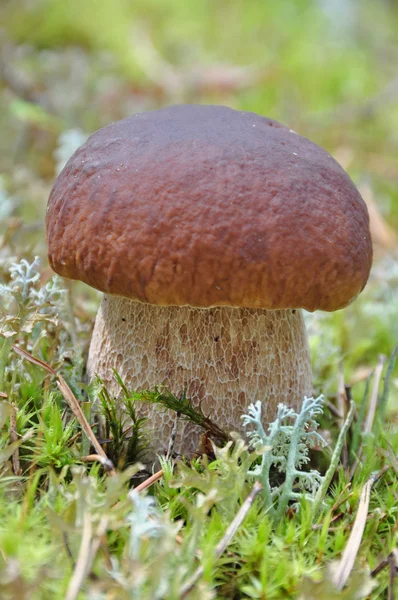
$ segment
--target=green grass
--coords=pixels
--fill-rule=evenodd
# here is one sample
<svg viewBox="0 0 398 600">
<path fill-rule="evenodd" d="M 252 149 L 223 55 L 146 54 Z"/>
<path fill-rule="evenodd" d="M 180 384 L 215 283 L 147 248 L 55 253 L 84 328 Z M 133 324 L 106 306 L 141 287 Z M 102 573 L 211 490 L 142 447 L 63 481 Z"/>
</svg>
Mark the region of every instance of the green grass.
<svg viewBox="0 0 398 600">
<path fill-rule="evenodd" d="M 353 14 L 327 15 L 316 0 L 265 2 L 261 0 L 175 0 L 103 1 L 13 0 L 0 6 L 3 27 L 0 60 L 4 77 L 0 84 L 0 313 L 0 377 L 0 596 L 3 600 L 177 598 L 200 567 L 200 576 L 185 597 L 192 599 L 291 598 L 327 600 L 337 598 L 394 598 L 388 564 L 373 576 L 369 574 L 397 548 L 398 474 L 398 367 L 391 358 L 398 340 L 397 300 L 398 292 L 397 241 L 386 237 L 387 227 L 398 228 L 397 146 L 398 112 L 397 94 L 383 94 L 395 73 L 398 12 L 393 2 L 353 2 Z M 319 427 L 330 446 L 310 451 L 308 468 L 326 473 L 342 425 L 329 406 L 337 404 L 338 380 L 342 373 L 356 404 L 356 413 L 330 485 L 317 512 L 310 497 L 276 516 L 259 493 L 225 550 L 218 557 L 217 549 L 253 488 L 253 473 L 262 460 L 239 443 L 227 446 L 228 437 L 205 415 L 193 410 L 187 397 L 176 398 L 166 390 L 149 390 L 139 398 L 175 409 L 212 432 L 220 448 L 213 455 L 175 464 L 162 459 L 163 476 L 148 491 L 129 493 L 149 475 L 141 467 L 148 441 L 144 421 L 137 416 L 138 396 L 119 381 L 126 408 L 120 412 L 100 381 L 85 385 L 85 360 L 99 294 L 81 284 L 52 280 L 45 258 L 44 208 L 56 171 L 84 136 L 103 125 L 134 112 L 177 102 L 221 103 L 277 118 L 334 153 L 382 217 L 382 229 L 374 234 L 375 258 L 370 281 L 361 296 L 343 312 L 307 314 L 316 394 L 324 394 L 327 402 Z M 364 486 L 374 472 L 383 474 L 372 488 L 366 525 L 351 577 L 343 591 L 334 589 L 333 574 L 350 538 Z M 95 451 L 57 385 L 55 377 L 13 351 L 14 343 L 49 365 L 66 380 L 116 470 L 114 474 L 89 456 Z M 381 353 L 387 357 L 377 395 L 379 402 L 372 431 L 363 433 L 372 395 L 373 375 Z M 284 483 L 284 475 L 273 466 L 269 474 L 274 487 Z M 29 272 L 35 256 L 41 260 Z"/>
</svg>

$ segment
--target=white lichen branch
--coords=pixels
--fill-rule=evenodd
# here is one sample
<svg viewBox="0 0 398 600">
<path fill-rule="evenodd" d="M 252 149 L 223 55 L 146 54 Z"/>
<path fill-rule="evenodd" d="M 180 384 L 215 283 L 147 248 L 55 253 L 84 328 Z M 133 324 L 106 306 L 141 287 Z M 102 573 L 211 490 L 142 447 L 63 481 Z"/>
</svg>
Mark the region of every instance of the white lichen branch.
<svg viewBox="0 0 398 600">
<path fill-rule="evenodd" d="M 309 449 L 315 445 L 325 446 L 326 442 L 317 431 L 318 425 L 316 418 L 323 413 L 323 395 L 316 398 L 304 398 L 301 410 L 298 414 L 292 409 L 282 404 L 279 405 L 275 421 L 270 424 L 266 433 L 261 421 L 262 407 L 260 402 L 249 405 L 248 414 L 242 416 L 244 426 L 252 425 L 254 429 L 248 432 L 251 446 L 261 458 L 261 462 L 249 471 L 248 475 L 259 480 L 262 486 L 265 505 L 268 512 L 278 520 L 283 516 L 290 502 L 297 505 L 304 498 L 312 502 L 323 479 L 317 470 L 305 471 L 301 468 L 309 462 Z M 271 484 L 271 476 L 273 470 L 286 475 L 281 484 L 273 488 Z"/>
</svg>

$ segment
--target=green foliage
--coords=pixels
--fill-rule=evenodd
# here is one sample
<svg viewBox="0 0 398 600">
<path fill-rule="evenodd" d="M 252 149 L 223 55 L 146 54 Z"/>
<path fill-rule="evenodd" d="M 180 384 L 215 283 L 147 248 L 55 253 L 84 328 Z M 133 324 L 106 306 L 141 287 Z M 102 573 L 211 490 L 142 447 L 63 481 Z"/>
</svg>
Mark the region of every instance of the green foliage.
<svg viewBox="0 0 398 600">
<path fill-rule="evenodd" d="M 184 392 L 178 397 L 174 395 L 164 387 L 160 386 L 153 390 L 143 390 L 135 393 L 131 396 L 134 400 L 158 405 L 173 411 L 183 419 L 187 420 L 199 426 L 206 431 L 210 432 L 213 439 L 220 443 L 226 443 L 231 437 L 207 416 L 203 412 L 201 407 L 194 408 L 191 401 Z"/>
<path fill-rule="evenodd" d="M 193 598 L 229 598 L 234 596 L 279 598 L 283 595 L 336 593 L 324 568 L 343 551 L 352 525 L 357 502 L 364 480 L 386 463 L 396 470 L 397 439 L 394 428 L 387 430 L 378 422 L 373 435 L 363 437 L 361 427 L 367 409 L 368 393 L 364 397 L 347 451 L 354 461 L 360 446 L 363 455 L 353 479 L 351 494 L 347 494 L 347 477 L 340 467 L 330 492 L 325 491 L 321 514 L 311 511 L 312 497 L 322 478 L 315 469 L 305 470 L 313 443 L 323 445 L 316 425 L 323 408 L 323 397 L 306 399 L 299 414 L 281 405 L 275 422 L 264 428 L 261 422 L 261 405 L 251 406 L 243 420 L 253 428 L 249 435 L 252 453 L 241 439 L 231 439 L 200 410 L 195 410 L 187 396 L 175 397 L 163 388 L 135 394 L 115 373 L 121 392 L 122 404 L 111 397 L 99 379 L 88 389 L 94 403 L 87 403 L 89 419 L 100 417 L 105 425 L 104 447 L 114 463 L 124 470 L 109 478 L 100 466 L 78 467 L 88 443 L 57 391 L 38 366 L 20 362 L 12 352 L 13 339 L 43 357 L 52 356 L 68 375 L 79 372 L 79 353 L 63 366 L 61 357 L 70 350 L 71 339 L 66 331 L 62 334 L 58 315 L 63 306 L 64 293 L 51 283 L 41 287 L 36 264 L 25 261 L 14 264 L 2 289 L 2 304 L 9 336 L 0 338 L 0 378 L 9 398 L 0 400 L 0 494 L 21 501 L 0 505 L 0 594 L 5 598 L 63 598 L 77 576 L 74 566 L 84 547 L 85 575 L 79 584 L 87 595 L 95 589 L 119 598 L 175 598 L 200 564 L 204 574 L 189 596 Z M 138 409 L 143 400 L 171 409 L 215 434 L 224 447 L 213 446 L 214 461 L 204 456 L 189 464 L 160 459 L 165 477 L 153 487 L 153 498 L 128 491 L 140 465 L 128 466 L 144 456 L 149 441 Z M 374 569 L 380 556 L 386 556 L 397 542 L 395 533 L 397 481 L 391 473 L 373 492 L 371 511 L 361 556 Z M 260 479 L 265 495 L 258 498 L 231 543 L 228 552 L 216 560 L 216 549 L 249 493 L 249 480 Z M 394 353 L 386 370 L 382 405 L 387 402 L 393 375 Z M 342 598 L 364 597 L 355 583 L 342 592 Z M 34 555 L 13 538 L 17 526 L 25 543 L 36 548 Z M 18 452 L 21 475 L 15 476 L 12 462 Z M 11 440 L 11 420 L 15 417 L 15 433 Z M 388 583 L 381 575 L 380 593 Z M 337 506 L 342 513 L 334 526 Z"/>
<path fill-rule="evenodd" d="M 32 416 L 33 425 L 35 429 L 35 436 L 34 445 L 32 449 L 32 455 L 27 454 L 25 458 L 31 461 L 39 467 L 46 467 L 50 466 L 55 469 L 59 470 L 68 465 L 76 463 L 77 458 L 73 449 L 75 435 L 78 434 L 75 419 L 69 419 L 67 413 L 61 410 L 57 404 L 53 395 L 49 394 L 37 415 L 38 423 L 36 424 L 36 415 Z"/>
<path fill-rule="evenodd" d="M 115 371 L 114 375 L 121 388 L 122 396 L 117 400 L 111 397 L 98 375 L 94 386 L 95 390 L 93 395 L 99 397 L 100 407 L 100 411 L 105 423 L 104 434 L 107 441 L 106 445 L 107 455 L 114 464 L 121 468 L 141 461 L 145 461 L 145 456 L 150 443 L 148 436 L 145 429 L 146 418 L 138 417 L 136 407 L 136 402 L 122 381 L 119 375 Z"/>
<path fill-rule="evenodd" d="M 248 490 L 246 482 L 247 478 L 247 472 L 253 460 L 242 440 L 237 439 L 235 443 L 230 442 L 223 448 L 219 448 L 213 445 L 215 460 L 209 464 L 207 458 L 203 457 L 202 468 L 196 469 L 179 462 L 178 469 L 178 476 L 175 481 L 171 483 L 172 487 L 187 489 L 192 488 L 198 490 L 205 495 L 213 497 L 222 520 L 228 522 L 232 519 L 236 511 L 236 507 L 242 500 Z"/>
</svg>

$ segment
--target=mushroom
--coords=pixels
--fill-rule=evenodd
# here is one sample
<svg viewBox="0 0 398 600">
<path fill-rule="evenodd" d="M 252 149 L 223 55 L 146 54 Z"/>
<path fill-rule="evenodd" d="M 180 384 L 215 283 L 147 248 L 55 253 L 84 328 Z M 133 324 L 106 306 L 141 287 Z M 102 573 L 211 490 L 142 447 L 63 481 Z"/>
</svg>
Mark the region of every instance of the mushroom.
<svg viewBox="0 0 398 600">
<path fill-rule="evenodd" d="M 47 230 L 50 265 L 58 274 L 87 283 L 105 293 L 96 320 L 88 358 L 88 376 L 99 375 L 114 395 L 120 390 L 112 375 L 115 368 L 129 387 L 139 390 L 162 384 L 177 395 L 185 389 L 187 396 L 225 430 L 241 430 L 240 417 L 250 403 L 259 400 L 264 404 L 264 421 L 272 420 L 280 401 L 297 408 L 312 391 L 310 358 L 303 316 L 300 309 L 334 311 L 351 303 L 364 287 L 371 267 L 372 253 L 367 207 L 348 175 L 325 150 L 274 120 L 221 106 L 183 105 L 135 115 L 97 131 L 75 152 L 56 181 L 48 203 Z M 146 405 L 141 414 L 149 414 L 156 452 L 166 447 L 173 427 L 173 416 Z M 195 450 L 197 431 L 183 420 L 177 434 L 176 449 L 183 453 Z"/>
</svg>

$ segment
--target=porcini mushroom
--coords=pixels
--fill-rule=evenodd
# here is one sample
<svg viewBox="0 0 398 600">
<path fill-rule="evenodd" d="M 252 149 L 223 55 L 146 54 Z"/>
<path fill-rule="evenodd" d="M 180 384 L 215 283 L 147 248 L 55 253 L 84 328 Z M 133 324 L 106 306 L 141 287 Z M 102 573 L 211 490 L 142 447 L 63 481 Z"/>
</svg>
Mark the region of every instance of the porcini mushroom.
<svg viewBox="0 0 398 600">
<path fill-rule="evenodd" d="M 348 175 L 326 151 L 274 120 L 220 106 L 181 105 L 132 116 L 95 132 L 73 155 L 56 181 L 48 203 L 47 230 L 50 266 L 60 275 L 83 281 L 105 293 L 96 321 L 88 359 L 88 375 L 99 374 L 113 394 L 119 391 L 112 374 L 115 368 L 130 388 L 140 390 L 163 384 L 178 396 L 182 390 L 225 430 L 240 430 L 240 417 L 250 402 L 261 400 L 266 408 L 264 418 L 271 420 L 280 401 L 297 408 L 305 395 L 311 395 L 311 368 L 306 332 L 300 309 L 334 311 L 347 305 L 361 292 L 368 278 L 372 257 L 367 207 Z M 172 416 L 146 406 L 141 412 L 149 414 L 157 451 L 166 446 L 172 429 Z M 178 432 L 176 450 L 188 452 L 195 448 L 198 436 L 189 434 L 184 421 Z"/>
</svg>

